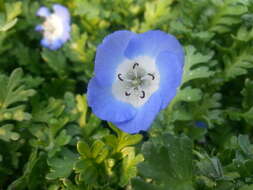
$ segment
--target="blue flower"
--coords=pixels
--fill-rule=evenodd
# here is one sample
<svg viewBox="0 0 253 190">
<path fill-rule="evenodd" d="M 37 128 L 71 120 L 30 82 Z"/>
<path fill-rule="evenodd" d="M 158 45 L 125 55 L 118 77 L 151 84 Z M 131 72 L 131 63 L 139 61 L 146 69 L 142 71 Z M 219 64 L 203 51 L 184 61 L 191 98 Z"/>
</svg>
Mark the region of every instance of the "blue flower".
<svg viewBox="0 0 253 190">
<path fill-rule="evenodd" d="M 180 84 L 183 72 L 184 58 L 183 48 L 175 37 L 161 31 L 150 31 L 140 34 L 136 34 L 129 31 L 117 31 L 107 36 L 99 46 L 97 50 L 95 61 L 95 75 L 89 82 L 87 95 L 88 103 L 95 115 L 102 119 L 111 122 L 124 131 L 128 133 L 136 133 L 142 130 L 147 130 L 151 125 L 157 114 L 168 105 L 175 95 Z"/>
<path fill-rule="evenodd" d="M 195 125 L 199 128 L 203 128 L 204 129 L 208 128 L 208 126 L 206 122 L 200 121 L 195 121 Z"/>
<path fill-rule="evenodd" d="M 39 31 L 43 33 L 43 38 L 41 41 L 41 45 L 52 50 L 56 50 L 62 46 L 70 37 L 71 26 L 70 25 L 70 15 L 67 8 L 63 6 L 58 4 L 54 4 L 53 7 L 53 11 L 55 12 L 51 13 L 50 10 L 46 7 L 41 7 L 37 12 L 37 16 L 43 17 L 45 20 L 42 25 L 37 25 L 35 29 L 37 31 Z"/>
</svg>

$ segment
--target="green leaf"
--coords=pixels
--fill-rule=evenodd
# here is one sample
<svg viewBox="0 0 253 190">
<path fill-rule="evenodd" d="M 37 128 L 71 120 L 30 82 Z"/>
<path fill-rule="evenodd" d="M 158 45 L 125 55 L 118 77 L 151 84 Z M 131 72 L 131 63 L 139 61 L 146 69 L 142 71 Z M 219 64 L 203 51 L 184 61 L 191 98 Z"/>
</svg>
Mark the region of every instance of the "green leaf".
<svg viewBox="0 0 253 190">
<path fill-rule="evenodd" d="M 192 146 L 192 142 L 186 137 L 175 137 L 168 134 L 164 134 L 160 139 L 160 144 L 155 144 L 151 142 L 147 142 L 142 146 L 142 151 L 144 155 L 145 161 L 139 165 L 139 168 L 141 175 L 147 178 L 150 178 L 156 181 L 156 184 L 162 184 L 160 185 L 156 185 L 156 189 L 165 189 L 165 187 L 169 190 L 193 190 L 193 179 Z M 134 189 L 141 189 L 137 186 L 134 186 Z"/>
<path fill-rule="evenodd" d="M 57 157 L 49 158 L 47 162 L 50 167 L 50 171 L 46 176 L 46 178 L 50 180 L 54 180 L 58 178 L 61 178 L 68 177 L 71 173 L 74 167 L 74 165 L 78 158 L 76 154 L 65 148 L 64 148 L 61 153 L 59 157 Z"/>
<path fill-rule="evenodd" d="M 97 140 L 92 144 L 91 151 L 91 156 L 96 159 L 96 162 L 99 163 L 103 162 L 107 157 L 109 153 L 109 150 L 107 146 L 106 148 L 106 146 L 101 140 Z"/>
<path fill-rule="evenodd" d="M 242 103 L 243 107 L 247 109 L 252 107 L 253 105 L 253 98 L 252 100 L 253 94 L 253 81 L 248 78 L 245 81 L 244 85 L 244 89 L 241 92 L 241 93 L 243 96 L 243 101 Z"/>
<path fill-rule="evenodd" d="M 224 76 L 226 80 L 229 80 L 248 73 L 248 70 L 253 68 L 253 49 L 250 45 L 249 48 L 246 44 L 246 47 L 243 49 L 238 51 L 237 49 L 236 53 L 232 56 L 227 56 L 226 54 L 223 58 L 225 65 Z"/>
<path fill-rule="evenodd" d="M 238 31 L 235 37 L 233 34 L 233 38 L 240 41 L 247 42 L 253 39 L 253 29 L 249 29 L 245 26 L 241 26 Z"/>
<path fill-rule="evenodd" d="M 7 21 L 9 22 L 14 19 L 19 15 L 21 14 L 22 10 L 22 2 L 18 1 L 19 2 L 11 3 L 6 3 L 5 5 L 7 16 Z"/>
<path fill-rule="evenodd" d="M 16 120 L 21 121 L 26 120 L 30 120 L 31 118 L 30 114 L 26 112 L 24 112 L 25 107 L 19 104 L 26 101 L 32 96 L 35 94 L 35 91 L 31 89 L 27 89 L 22 77 L 23 77 L 23 73 L 21 69 L 15 69 L 11 74 L 9 78 L 4 75 L 0 75 L 0 87 L 1 85 L 0 94 L 0 121 L 3 120 Z"/>
<path fill-rule="evenodd" d="M 112 146 L 116 150 L 114 151 L 119 152 L 124 148 L 133 145 L 137 144 L 138 143 L 142 140 L 142 135 L 139 134 L 131 135 L 122 131 L 115 126 L 111 123 L 109 123 L 110 126 L 113 131 L 116 132 L 117 136 L 117 137 L 111 135 L 106 137 L 106 142 Z"/>
<path fill-rule="evenodd" d="M 245 185 L 238 190 L 252 190 L 253 189 L 253 185 Z"/>
<path fill-rule="evenodd" d="M 9 185 L 7 189 L 9 190 L 20 189 L 18 190 L 33 189 L 38 189 L 42 184 L 43 183 L 44 171 L 47 167 L 45 163 L 45 158 L 43 154 L 38 155 L 38 151 L 36 149 L 32 151 L 30 155 L 27 163 L 24 168 L 23 174 L 19 178 L 15 180 Z"/>
<path fill-rule="evenodd" d="M 187 87 L 179 91 L 176 97 L 176 101 L 194 102 L 200 100 L 202 96 L 202 91 L 200 89 L 189 87 Z"/>
<path fill-rule="evenodd" d="M 19 139 L 20 137 L 21 136 L 17 133 L 12 131 L 14 126 L 9 124 L 5 125 L 0 127 L 0 139 L 4 141 L 8 142 L 12 140 L 15 141 Z"/>
<path fill-rule="evenodd" d="M 120 137 L 119 135 L 118 149 L 117 147 L 118 151 L 119 151 L 128 146 L 134 145 L 139 143 L 142 139 L 142 135 L 138 134 L 132 135 L 130 135 L 126 133 L 122 134 Z"/>
<path fill-rule="evenodd" d="M 222 97 L 220 93 L 215 93 L 211 95 L 207 94 L 204 95 L 201 105 L 196 105 L 196 111 L 194 114 L 196 118 L 198 115 L 202 115 L 202 116 L 207 122 L 210 128 L 214 127 L 216 123 L 217 124 L 221 125 L 225 122 L 223 110 L 221 110 L 222 104 Z"/>
<path fill-rule="evenodd" d="M 84 159 L 79 161 L 78 161 L 75 166 L 75 171 L 79 173 L 78 177 L 79 181 L 84 182 L 87 184 L 92 184 L 96 183 L 99 173 L 97 168 L 93 162 L 91 162 L 93 161 L 88 159 Z"/>
<path fill-rule="evenodd" d="M 18 19 L 16 19 L 18 18 L 14 19 L 11 21 L 7 23 L 5 23 L 2 27 L 0 24 L 0 32 L 5 32 L 10 29 L 17 23 Z"/>
<path fill-rule="evenodd" d="M 82 128 L 83 127 L 86 125 L 86 116 L 88 109 L 87 101 L 86 98 L 87 100 L 86 96 L 77 95 L 76 97 L 77 105 L 76 104 L 78 112 L 80 112 L 79 124 Z"/>
<path fill-rule="evenodd" d="M 241 118 L 245 119 L 245 121 L 249 122 L 247 123 L 252 123 L 253 121 L 253 108 L 252 106 L 249 110 L 243 113 L 242 113 L 238 111 L 236 113 L 240 116 L 238 117 L 243 117 Z"/>
<path fill-rule="evenodd" d="M 136 155 L 135 154 L 135 149 L 132 147 L 128 147 L 123 150 L 123 152 L 124 156 L 122 164 L 121 173 L 120 180 L 119 184 L 123 187 L 129 183 L 130 179 L 136 176 L 137 174 L 137 165 L 140 163 L 144 161 L 143 155 L 140 154 Z"/>
<path fill-rule="evenodd" d="M 87 52 L 83 50 L 86 44 L 88 39 L 88 35 L 85 33 L 81 34 L 80 31 L 79 27 L 77 25 L 73 24 L 72 27 L 72 37 L 70 41 L 70 42 L 67 47 L 66 54 L 72 61 L 77 62 L 83 62 L 87 61 Z M 81 64 L 81 65 L 83 69 L 83 64 Z"/>
<path fill-rule="evenodd" d="M 52 122 L 54 122 L 53 118 L 57 118 L 61 116 L 63 114 L 65 107 L 65 106 L 61 100 L 58 100 L 53 98 L 49 98 L 48 102 L 34 102 L 33 108 L 33 112 L 32 113 L 34 121 L 41 122 L 45 122 L 49 124 Z"/>
<path fill-rule="evenodd" d="M 242 15 L 248 11 L 247 7 L 243 4 L 238 2 L 238 1 L 233 0 L 229 0 L 219 1 L 212 0 L 211 3 L 214 4 L 215 8 L 215 11 L 213 11 L 209 22 L 209 30 L 219 33 L 224 33 L 229 32 L 234 24 L 237 24 L 241 22 L 240 18 L 241 16 Z"/>
<path fill-rule="evenodd" d="M 182 83 L 183 84 L 192 80 L 202 78 L 207 78 L 213 75 L 213 72 L 209 70 L 208 64 L 207 64 L 211 59 L 213 57 L 213 53 L 211 51 L 208 55 L 204 55 L 196 51 L 195 47 L 193 46 L 186 46 L 185 49 L 186 56 L 185 61 L 184 71 Z"/>
<path fill-rule="evenodd" d="M 56 146 L 62 146 L 66 145 L 70 142 L 71 138 L 71 136 L 67 134 L 67 132 L 64 128 L 64 131 L 63 129 L 55 139 L 55 142 Z"/>
<path fill-rule="evenodd" d="M 160 26 L 162 24 L 160 23 L 167 22 L 172 16 L 171 12 L 172 2 L 173 4 L 174 0 L 157 0 L 159 1 L 155 1 L 147 2 L 145 4 L 145 8 L 144 17 L 145 21 L 142 26 L 142 31 L 145 31 L 150 28 L 156 28 Z"/>
<path fill-rule="evenodd" d="M 42 57 L 53 71 L 57 73 L 61 77 L 65 75 L 66 71 L 67 62 L 66 59 L 65 55 L 60 51 L 51 51 L 47 49 L 44 48 L 41 54 L 42 54 Z"/>
<path fill-rule="evenodd" d="M 23 101 L 27 101 L 29 97 L 34 95 L 36 91 L 32 90 L 27 90 L 25 89 L 25 85 L 22 84 L 22 79 L 23 73 L 21 69 L 15 69 L 11 74 L 8 80 L 4 80 L 3 78 L 5 78 L 6 77 L 2 76 L 2 79 L 0 82 L 1 89 L 0 96 L 0 108 L 7 108 L 13 104 L 19 102 Z"/>
<path fill-rule="evenodd" d="M 197 161 L 197 166 L 202 175 L 212 178 L 218 179 L 222 179 L 223 175 L 223 170 L 219 159 L 215 157 L 211 158 L 207 157 L 209 156 L 204 156 L 198 163 Z"/>
<path fill-rule="evenodd" d="M 246 155 L 253 158 L 253 145 L 250 144 L 252 143 L 250 143 L 248 135 L 239 135 L 238 139 L 238 143 L 240 147 L 244 153 Z"/>
<path fill-rule="evenodd" d="M 88 144 L 83 141 L 79 141 L 77 145 L 77 149 L 80 154 L 84 157 L 91 157 L 91 151 L 88 145 Z"/>
<path fill-rule="evenodd" d="M 78 15 L 84 15 L 88 17 L 90 19 L 97 18 L 99 16 L 100 10 L 101 10 L 99 5 L 98 3 L 88 2 L 89 1 L 76 0 L 75 5 L 76 5 L 75 14 Z"/>
</svg>

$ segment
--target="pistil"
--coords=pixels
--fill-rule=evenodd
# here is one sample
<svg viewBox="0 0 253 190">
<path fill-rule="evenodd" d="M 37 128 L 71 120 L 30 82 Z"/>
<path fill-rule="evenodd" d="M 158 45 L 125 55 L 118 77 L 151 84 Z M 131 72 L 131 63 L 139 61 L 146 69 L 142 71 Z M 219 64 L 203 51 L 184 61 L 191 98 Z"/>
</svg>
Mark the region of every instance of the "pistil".
<svg viewBox="0 0 253 190">
<path fill-rule="evenodd" d="M 129 88 L 128 91 L 125 91 L 125 96 L 131 96 L 132 92 L 132 91 L 136 91 L 140 98 L 143 99 L 146 97 L 146 93 L 144 90 L 138 91 L 143 88 L 143 85 L 146 80 L 155 80 L 155 75 L 151 73 L 146 73 L 140 68 L 139 67 L 139 63 L 135 62 L 132 67 L 132 71 L 129 71 L 135 74 L 134 75 L 134 76 L 130 74 L 126 75 L 121 74 L 123 73 L 118 73 L 117 76 L 120 81 L 128 84 Z"/>
</svg>

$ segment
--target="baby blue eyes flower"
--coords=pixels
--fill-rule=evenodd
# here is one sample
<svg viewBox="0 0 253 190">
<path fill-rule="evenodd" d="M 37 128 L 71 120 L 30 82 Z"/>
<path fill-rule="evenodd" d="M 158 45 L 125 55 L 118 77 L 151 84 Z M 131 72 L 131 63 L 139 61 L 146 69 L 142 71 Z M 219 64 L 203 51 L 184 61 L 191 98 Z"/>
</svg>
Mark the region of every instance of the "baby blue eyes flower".
<svg viewBox="0 0 253 190">
<path fill-rule="evenodd" d="M 71 26 L 70 25 L 70 15 L 67 8 L 63 6 L 58 4 L 54 4 L 53 7 L 53 13 L 51 13 L 49 9 L 45 7 L 41 7 L 37 12 L 37 16 L 43 17 L 45 19 L 43 23 L 40 25 L 36 26 L 36 31 L 39 31 L 43 33 L 43 38 L 41 41 L 41 45 L 52 50 L 56 50 L 62 46 L 70 37 Z"/>
<path fill-rule="evenodd" d="M 95 61 L 95 76 L 89 81 L 87 96 L 89 105 L 94 113 L 100 118 L 113 123 L 122 130 L 128 133 L 137 133 L 142 130 L 148 130 L 159 111 L 166 107 L 176 94 L 177 89 L 180 84 L 183 72 L 184 56 L 183 48 L 175 37 L 160 31 L 150 31 L 140 34 L 136 34 L 129 31 L 117 31 L 107 36 L 99 46 L 97 50 Z"/>
</svg>

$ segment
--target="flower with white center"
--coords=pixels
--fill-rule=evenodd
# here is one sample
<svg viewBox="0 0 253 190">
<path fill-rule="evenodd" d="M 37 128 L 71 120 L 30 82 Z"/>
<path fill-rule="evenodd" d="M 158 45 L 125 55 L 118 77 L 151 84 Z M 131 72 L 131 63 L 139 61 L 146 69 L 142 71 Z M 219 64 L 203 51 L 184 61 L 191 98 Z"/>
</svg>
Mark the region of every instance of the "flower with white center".
<svg viewBox="0 0 253 190">
<path fill-rule="evenodd" d="M 45 19 L 43 23 L 41 25 L 37 25 L 35 30 L 43 33 L 43 38 L 41 41 L 41 45 L 52 50 L 56 50 L 62 46 L 70 37 L 71 26 L 70 25 L 70 15 L 67 8 L 63 6 L 58 4 L 54 4 L 53 7 L 53 11 L 55 12 L 51 13 L 50 10 L 46 7 L 41 7 L 37 12 L 37 16 L 43 17 Z"/>
<path fill-rule="evenodd" d="M 95 76 L 89 81 L 87 96 L 89 105 L 94 113 L 100 118 L 113 123 L 122 130 L 129 133 L 136 133 L 142 130 L 148 130 L 159 111 L 165 108 L 174 97 L 180 84 L 183 72 L 184 58 L 183 48 L 175 37 L 161 31 L 150 31 L 140 34 L 136 34 L 129 31 L 117 31 L 107 36 L 100 45 L 97 50 L 95 61 Z"/>
</svg>

